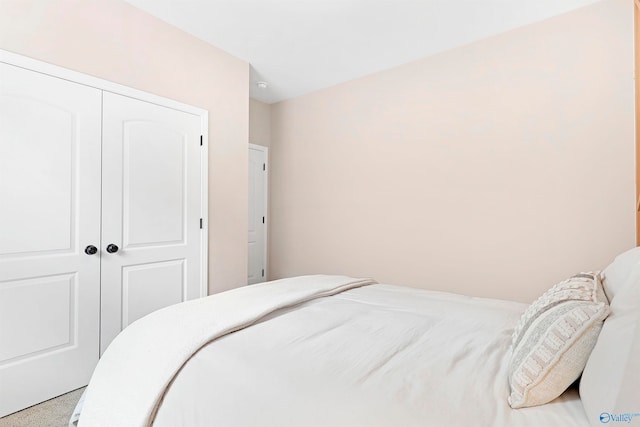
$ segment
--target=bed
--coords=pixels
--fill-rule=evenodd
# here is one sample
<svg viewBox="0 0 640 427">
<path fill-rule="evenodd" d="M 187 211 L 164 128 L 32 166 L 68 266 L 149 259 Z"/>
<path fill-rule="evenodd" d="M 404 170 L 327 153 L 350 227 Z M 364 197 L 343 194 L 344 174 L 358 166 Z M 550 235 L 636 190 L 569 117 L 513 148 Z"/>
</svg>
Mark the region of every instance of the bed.
<svg viewBox="0 0 640 427">
<path fill-rule="evenodd" d="M 515 409 L 510 406 L 514 331 L 529 309 L 527 304 L 423 290 L 340 276 L 306 276 L 254 285 L 159 310 L 127 327 L 114 341 L 102 357 L 71 424 L 79 419 L 79 427 L 102 426 L 431 426 L 600 426 L 606 414 L 611 422 L 628 417 L 629 425 L 640 424 L 640 399 L 638 393 L 638 349 L 637 314 L 640 297 L 640 252 L 634 250 L 619 257 L 606 271 L 609 284 L 608 298 L 619 291 L 620 310 L 613 298 L 609 318 L 598 325 L 579 391 L 575 385 L 547 403 Z M 626 339 L 613 356 L 607 348 L 612 340 Z"/>
</svg>

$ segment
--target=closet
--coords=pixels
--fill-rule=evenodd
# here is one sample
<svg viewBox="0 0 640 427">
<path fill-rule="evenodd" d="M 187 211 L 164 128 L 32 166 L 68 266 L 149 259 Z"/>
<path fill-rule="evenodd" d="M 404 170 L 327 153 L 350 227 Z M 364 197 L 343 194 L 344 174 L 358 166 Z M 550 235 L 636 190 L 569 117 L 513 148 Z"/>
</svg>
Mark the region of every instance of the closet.
<svg viewBox="0 0 640 427">
<path fill-rule="evenodd" d="M 0 242 L 0 417 L 87 384 L 100 355 L 123 328 L 155 309 L 206 295 L 206 194 L 206 111 L 10 53 L 0 51 Z"/>
</svg>

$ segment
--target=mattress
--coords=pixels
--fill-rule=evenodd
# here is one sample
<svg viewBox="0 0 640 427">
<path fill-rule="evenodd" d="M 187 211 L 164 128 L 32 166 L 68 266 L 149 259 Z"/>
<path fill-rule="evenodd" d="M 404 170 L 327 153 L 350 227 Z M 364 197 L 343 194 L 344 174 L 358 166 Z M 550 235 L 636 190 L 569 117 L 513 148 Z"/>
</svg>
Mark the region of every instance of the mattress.
<svg viewBox="0 0 640 427">
<path fill-rule="evenodd" d="M 345 291 L 333 296 L 319 298 L 273 312 L 252 325 L 221 337 L 203 347 L 182 367 L 166 391 L 155 416 L 154 426 L 357 426 L 567 426 L 589 426 L 577 390 L 569 390 L 548 405 L 514 410 L 506 403 L 509 392 L 507 379 L 511 334 L 526 305 L 514 302 L 470 297 L 383 284 L 375 284 Z"/>
</svg>

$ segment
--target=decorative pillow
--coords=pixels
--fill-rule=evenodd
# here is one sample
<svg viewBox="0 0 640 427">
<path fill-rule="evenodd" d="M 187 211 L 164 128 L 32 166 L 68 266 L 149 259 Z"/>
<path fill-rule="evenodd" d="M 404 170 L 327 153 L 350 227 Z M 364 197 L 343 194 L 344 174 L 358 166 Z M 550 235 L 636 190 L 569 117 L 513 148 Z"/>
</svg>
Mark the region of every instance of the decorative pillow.
<svg viewBox="0 0 640 427">
<path fill-rule="evenodd" d="M 512 357 L 509 369 L 510 398 L 509 403 L 512 408 L 520 408 L 545 404 L 556 398 L 579 377 L 595 344 L 604 320 L 609 312 L 608 302 L 603 290 L 599 272 L 581 273 L 555 285 L 534 302 L 524 313 L 515 329 L 512 339 Z"/>
</svg>

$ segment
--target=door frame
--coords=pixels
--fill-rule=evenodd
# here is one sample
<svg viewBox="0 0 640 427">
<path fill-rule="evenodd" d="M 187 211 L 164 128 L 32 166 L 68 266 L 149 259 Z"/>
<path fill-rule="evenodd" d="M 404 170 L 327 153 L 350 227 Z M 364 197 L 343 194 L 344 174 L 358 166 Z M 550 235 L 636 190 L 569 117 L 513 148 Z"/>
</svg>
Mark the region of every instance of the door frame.
<svg viewBox="0 0 640 427">
<path fill-rule="evenodd" d="M 200 246 L 201 250 L 200 297 L 208 295 L 208 171 L 208 143 L 209 139 L 208 126 L 208 111 L 204 109 L 179 102 L 174 100 L 149 93 L 127 86 L 119 84 L 83 73 L 58 66 L 28 57 L 0 49 L 0 62 L 19 67 L 101 90 L 129 97 L 192 114 L 200 117 L 200 130 L 202 137 L 201 166 L 201 210 L 200 215 L 203 221 Z"/>
<path fill-rule="evenodd" d="M 265 172 L 265 178 L 263 188 L 264 196 L 263 207 L 265 215 L 264 237 L 263 248 L 263 263 L 265 271 L 265 275 L 264 276 L 266 282 L 269 276 L 268 259 L 268 245 L 269 215 L 268 208 L 269 204 L 268 202 L 269 198 L 268 194 L 269 182 L 269 148 L 265 146 L 249 143 L 249 149 L 263 152 L 264 156 Z"/>
</svg>

